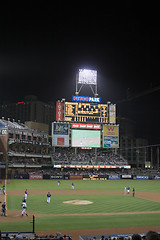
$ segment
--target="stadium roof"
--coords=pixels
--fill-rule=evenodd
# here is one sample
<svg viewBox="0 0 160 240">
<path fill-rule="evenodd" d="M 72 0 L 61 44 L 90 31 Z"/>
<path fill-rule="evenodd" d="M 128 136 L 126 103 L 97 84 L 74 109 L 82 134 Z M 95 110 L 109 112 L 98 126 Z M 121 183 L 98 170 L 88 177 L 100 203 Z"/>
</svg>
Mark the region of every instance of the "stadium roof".
<svg viewBox="0 0 160 240">
<path fill-rule="evenodd" d="M 2 119 L 1 121 L 0 119 L 0 128 L 9 128 L 7 129 L 11 132 L 17 131 L 15 132 L 19 131 L 24 133 L 31 134 L 38 136 L 44 135 L 48 135 L 47 133 L 33 129 L 28 128 L 25 124 L 18 122 L 10 122 L 12 121 Z"/>
<path fill-rule="evenodd" d="M 0 128 L 7 128 L 7 127 L 4 122 L 3 123 L 0 119 Z"/>
</svg>

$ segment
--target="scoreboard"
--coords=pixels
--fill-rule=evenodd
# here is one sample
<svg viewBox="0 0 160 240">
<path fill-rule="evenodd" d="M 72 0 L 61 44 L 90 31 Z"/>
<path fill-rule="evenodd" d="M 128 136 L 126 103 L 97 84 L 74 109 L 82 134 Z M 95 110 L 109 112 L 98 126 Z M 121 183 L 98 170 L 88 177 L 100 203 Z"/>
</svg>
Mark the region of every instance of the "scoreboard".
<svg viewBox="0 0 160 240">
<path fill-rule="evenodd" d="M 73 102 L 65 102 L 64 117 L 64 121 L 75 122 L 87 122 L 108 123 L 108 104 L 91 103 Z"/>
<path fill-rule="evenodd" d="M 100 103 L 102 102 L 81 102 L 78 97 L 77 101 L 67 102 L 66 103 L 64 99 L 57 101 L 56 106 L 56 123 L 55 121 L 52 128 L 53 136 L 53 140 L 54 146 L 60 146 L 67 147 L 69 146 L 74 147 L 105 148 L 119 148 L 119 125 L 116 125 L 116 104 L 112 104 L 110 101 L 105 104 Z M 62 129 L 69 129 L 66 136 L 62 130 Z M 83 101 L 88 97 L 83 97 Z M 58 132 L 55 132 L 55 129 L 58 130 Z"/>
</svg>

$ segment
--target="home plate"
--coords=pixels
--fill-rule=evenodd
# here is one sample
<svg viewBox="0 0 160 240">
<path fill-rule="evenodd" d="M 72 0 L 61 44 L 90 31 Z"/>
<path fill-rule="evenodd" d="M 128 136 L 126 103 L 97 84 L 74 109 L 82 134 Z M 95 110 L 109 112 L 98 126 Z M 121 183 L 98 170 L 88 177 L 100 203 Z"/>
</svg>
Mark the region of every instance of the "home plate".
<svg viewBox="0 0 160 240">
<path fill-rule="evenodd" d="M 73 200 L 69 201 L 62 202 L 64 203 L 71 204 L 80 205 L 84 205 L 93 204 L 93 202 L 85 200 Z"/>
</svg>

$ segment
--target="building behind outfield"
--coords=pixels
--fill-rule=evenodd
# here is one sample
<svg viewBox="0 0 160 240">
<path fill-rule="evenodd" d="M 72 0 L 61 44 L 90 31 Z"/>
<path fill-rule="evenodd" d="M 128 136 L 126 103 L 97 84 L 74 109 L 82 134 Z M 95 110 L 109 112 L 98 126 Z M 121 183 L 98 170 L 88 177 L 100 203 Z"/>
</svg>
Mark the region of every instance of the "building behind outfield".
<svg viewBox="0 0 160 240">
<path fill-rule="evenodd" d="M 13 119 L 18 122 L 19 121 L 23 123 L 28 122 L 35 122 L 48 125 L 48 133 L 50 133 L 51 128 L 51 124 L 55 119 L 55 107 L 54 103 L 46 103 L 38 100 L 36 96 L 25 96 L 24 101 L 20 101 L 15 103 L 7 103 L 0 105 L 0 118 L 8 119 L 8 118 L 12 121 Z M 47 130 L 42 128 L 41 130 L 46 131 Z"/>
</svg>

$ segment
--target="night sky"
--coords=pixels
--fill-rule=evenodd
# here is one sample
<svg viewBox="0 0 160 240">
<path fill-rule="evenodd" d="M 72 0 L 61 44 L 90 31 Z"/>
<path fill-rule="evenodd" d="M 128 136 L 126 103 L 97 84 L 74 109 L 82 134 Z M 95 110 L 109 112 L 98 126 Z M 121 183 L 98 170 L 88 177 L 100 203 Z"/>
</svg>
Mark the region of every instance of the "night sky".
<svg viewBox="0 0 160 240">
<path fill-rule="evenodd" d="M 160 31 L 158 5 L 139 4 L 134 1 L 106 1 L 102 3 L 81 1 L 79 2 L 55 1 L 43 1 L 23 1 L 19 4 L 14 1 L 1 1 L 0 6 L 0 18 L 1 22 L 0 27 L 1 31 L 0 38 L 0 103 L 22 101 L 26 95 L 36 95 L 41 101 L 52 102 L 64 98 L 69 102 L 75 91 L 76 74 L 79 68 L 85 68 L 97 70 L 98 74 L 98 93 L 101 98 L 103 103 L 110 101 L 117 104 L 117 111 L 119 115 L 128 117 L 135 120 L 139 135 L 148 137 L 151 144 L 155 143 L 159 143 L 160 129 L 159 125 L 160 111 L 159 105 L 160 99 L 160 92 L 154 88 L 160 86 L 159 53 Z M 89 87 L 83 87 L 80 95 L 86 95 L 93 96 Z M 155 89 L 148 94 L 144 92 Z M 134 98 L 141 93 L 141 96 Z"/>
</svg>

